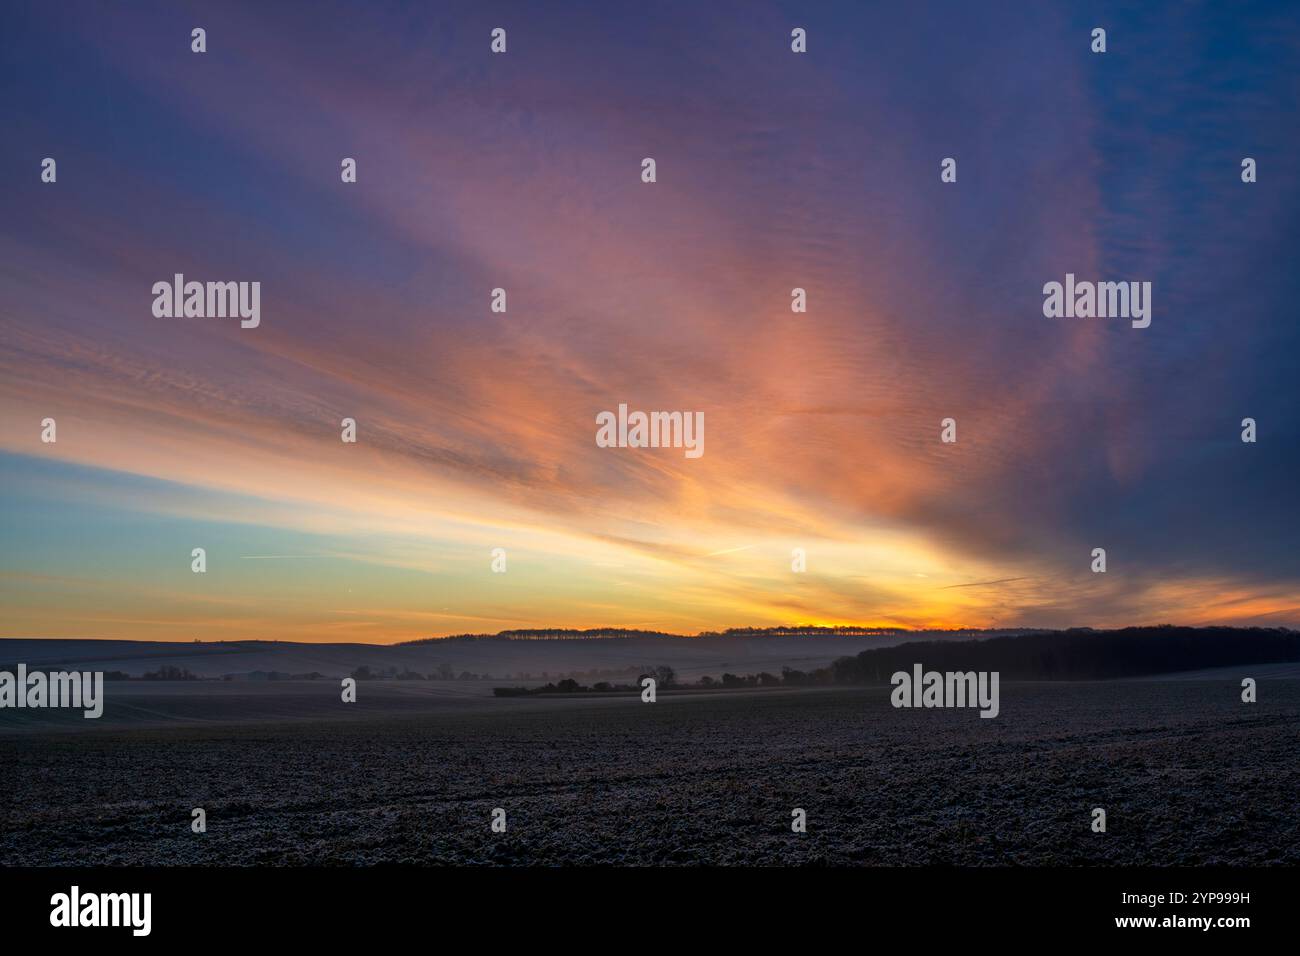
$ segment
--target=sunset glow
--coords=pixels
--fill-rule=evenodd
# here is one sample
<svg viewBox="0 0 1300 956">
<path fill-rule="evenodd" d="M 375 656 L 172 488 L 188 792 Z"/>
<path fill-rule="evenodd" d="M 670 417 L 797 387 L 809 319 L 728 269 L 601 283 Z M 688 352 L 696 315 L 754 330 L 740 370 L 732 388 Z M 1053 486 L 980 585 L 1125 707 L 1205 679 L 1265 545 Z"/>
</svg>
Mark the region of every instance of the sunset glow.
<svg viewBox="0 0 1300 956">
<path fill-rule="evenodd" d="M 822 27 L 816 57 L 779 56 L 788 24 L 766 7 L 740 18 L 671 7 L 660 17 L 533 29 L 544 4 L 514 14 L 512 54 L 490 65 L 447 31 L 487 35 L 490 24 L 418 13 L 362 31 L 331 27 L 328 9 L 227 8 L 209 18 L 214 52 L 180 70 L 157 34 L 190 29 L 183 11 L 130 23 L 87 12 L 63 26 L 17 22 L 80 67 L 51 77 L 33 63 L 14 64 L 0 202 L 0 456 L 4 637 L 385 641 L 526 627 L 639 627 L 679 632 L 795 623 L 946 627 L 1300 622 L 1296 511 L 1295 300 L 1293 181 L 1264 180 L 1246 197 L 1234 173 L 1239 142 L 1280 165 L 1294 147 L 1295 126 L 1234 108 L 1234 96 L 1266 97 L 1161 58 L 1123 67 L 1169 114 L 1145 116 L 1089 80 L 1090 61 L 1062 56 L 1062 26 L 1031 20 L 1007 32 L 975 10 L 929 44 L 933 61 L 917 65 L 869 35 L 888 32 L 888 11 L 861 12 L 862 33 Z M 1042 285 L 1067 273 L 1141 275 L 1155 284 L 1152 325 L 1042 315 Z M 150 287 L 174 275 L 261 281 L 261 322 L 152 316 Z M 703 411 L 707 450 L 597 447 L 596 415 L 619 406 Z M 1123 209 L 1103 202 L 1101 186 L 1129 159 L 1173 172 L 1130 183 Z M 939 157 L 961 156 L 958 188 L 940 189 Z M 41 155 L 59 156 L 58 186 L 45 187 L 34 172 Z M 342 156 L 358 157 L 358 183 L 339 184 Z M 1252 63 L 1268 51 L 1225 43 L 1226 54 Z M 1244 446 L 1239 421 L 1258 418 L 1261 442 Z M 641 157 L 657 157 L 658 182 L 639 182 Z M 1053 64 L 1034 85 L 1021 82 L 1034 58 Z M 1108 549 L 1107 574 L 1089 572 L 1092 548 Z M 1160 92 L 1191 84 L 1206 89 L 1171 103 Z M 791 314 L 791 288 L 807 289 L 808 312 Z M 507 550 L 509 573 L 490 572 L 492 548 Z M 939 442 L 940 420 L 956 419 L 959 441 Z M 489 311 L 495 287 L 509 289 L 508 312 Z M 44 418 L 58 420 L 58 443 L 40 442 Z M 340 442 L 342 418 L 356 419 L 358 442 Z M 193 547 L 206 548 L 208 572 L 191 573 Z M 718 71 L 719 44 L 744 68 Z M 807 572 L 791 572 L 794 548 L 806 551 Z"/>
</svg>

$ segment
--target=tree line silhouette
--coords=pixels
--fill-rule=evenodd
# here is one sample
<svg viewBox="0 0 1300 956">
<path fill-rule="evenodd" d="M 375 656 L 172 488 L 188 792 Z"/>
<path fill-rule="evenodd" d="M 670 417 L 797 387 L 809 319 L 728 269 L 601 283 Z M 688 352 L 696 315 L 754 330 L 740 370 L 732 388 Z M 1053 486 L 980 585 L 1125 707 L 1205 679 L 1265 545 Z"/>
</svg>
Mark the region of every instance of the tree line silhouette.
<svg viewBox="0 0 1300 956">
<path fill-rule="evenodd" d="M 843 684 L 887 682 L 894 673 L 920 663 L 929 671 L 997 671 L 1008 680 L 1080 680 L 1111 679 L 1242 665 L 1300 661 L 1300 633 L 1282 628 L 1180 627 L 1165 625 L 1102 631 L 1082 629 L 998 637 L 967 641 L 917 642 L 864 651 L 853 657 L 840 658 L 830 666 L 832 683 Z"/>
<path fill-rule="evenodd" d="M 910 671 L 918 662 L 928 671 L 997 671 L 1004 680 L 1104 680 L 1233 666 L 1300 661 L 1300 632 L 1282 628 L 1180 627 L 1167 625 L 1103 631 L 1080 629 L 1027 633 L 971 640 L 923 641 L 871 649 L 807 672 L 784 667 L 780 676 L 766 672 L 747 675 L 724 673 L 718 679 L 705 675 L 693 684 L 679 682 L 671 667 L 647 668 L 641 676 L 655 677 L 659 687 L 724 688 L 850 685 L 887 683 L 897 671 Z M 537 687 L 494 687 L 495 696 L 507 697 L 559 693 L 640 691 L 640 677 L 635 685 L 600 682 L 588 687 L 571 678 Z"/>
</svg>

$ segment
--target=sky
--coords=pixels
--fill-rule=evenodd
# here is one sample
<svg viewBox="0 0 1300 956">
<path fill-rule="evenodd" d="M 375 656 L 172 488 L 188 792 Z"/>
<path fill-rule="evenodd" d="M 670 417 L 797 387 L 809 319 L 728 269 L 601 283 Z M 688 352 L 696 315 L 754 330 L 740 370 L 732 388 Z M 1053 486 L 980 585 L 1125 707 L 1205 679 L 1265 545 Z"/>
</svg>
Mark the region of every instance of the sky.
<svg viewBox="0 0 1300 956">
<path fill-rule="evenodd" d="M 0 637 L 387 641 L 524 627 L 642 627 L 685 633 L 733 626 L 868 624 L 914 627 L 1113 626 L 1154 623 L 1300 625 L 1299 270 L 1300 12 L 1288 4 L 610 3 L 11 3 L 0 46 Z M 1116 318 L 1045 318 L 1042 287 L 1073 272 L 1080 280 L 1152 282 L 1151 327 Z M 199 281 L 260 281 L 262 320 L 154 316 L 152 286 L 179 273 Z M 596 415 L 619 407 L 704 413 L 705 449 L 597 447 Z M 1258 182 L 1241 182 L 1242 157 L 1257 160 Z M 1090 51 L 1092 28 L 1107 29 L 1107 52 Z M 507 53 L 490 52 L 493 28 L 507 30 Z M 808 53 L 790 51 L 793 28 L 806 29 Z M 943 158 L 957 159 L 957 182 L 940 182 Z M 192 28 L 206 29 L 207 53 L 191 52 Z M 341 182 L 342 158 L 357 160 L 357 182 Z M 342 418 L 356 419 L 357 442 L 340 441 Z M 793 288 L 807 290 L 807 313 L 791 312 Z M 492 289 L 507 289 L 507 312 L 490 310 Z M 57 160 L 57 182 L 41 182 L 43 158 Z M 1257 420 L 1257 442 L 1241 441 L 1244 417 Z M 642 182 L 642 158 L 656 159 L 656 182 Z M 56 419 L 57 441 L 42 442 L 42 419 Z M 191 571 L 193 548 L 205 548 L 207 571 Z M 1106 549 L 1106 573 L 1093 572 L 1093 548 Z M 939 440 L 950 416 L 958 441 Z"/>
</svg>

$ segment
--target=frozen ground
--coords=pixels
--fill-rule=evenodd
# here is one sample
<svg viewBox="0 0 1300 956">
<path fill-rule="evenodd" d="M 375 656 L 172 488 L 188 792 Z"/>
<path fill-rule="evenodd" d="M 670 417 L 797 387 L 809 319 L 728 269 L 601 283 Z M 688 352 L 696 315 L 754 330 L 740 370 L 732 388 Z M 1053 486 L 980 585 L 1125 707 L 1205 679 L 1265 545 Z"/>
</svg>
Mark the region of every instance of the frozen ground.
<svg viewBox="0 0 1300 956">
<path fill-rule="evenodd" d="M 886 688 L 667 694 L 651 706 L 634 697 L 498 700 L 482 696 L 454 697 L 430 683 L 362 685 L 362 701 L 349 711 L 322 684 L 272 685 L 256 713 L 226 685 L 158 685 L 137 701 L 139 719 L 74 733 L 34 727 L 0 736 L 0 864 L 329 864 L 414 863 L 857 864 L 1300 864 L 1300 680 L 1263 680 L 1257 705 L 1242 704 L 1236 681 L 1003 684 L 1001 716 L 984 721 L 974 711 L 894 710 Z M 1108 833 L 1089 832 L 1090 810 L 1101 805 L 1108 813 Z M 494 835 L 488 824 L 494 806 L 507 810 L 508 832 Z M 190 832 L 191 807 L 207 810 L 208 833 Z M 807 810 L 808 833 L 789 830 L 793 807 Z M 175 716 L 177 699 L 189 699 L 191 711 Z"/>
</svg>

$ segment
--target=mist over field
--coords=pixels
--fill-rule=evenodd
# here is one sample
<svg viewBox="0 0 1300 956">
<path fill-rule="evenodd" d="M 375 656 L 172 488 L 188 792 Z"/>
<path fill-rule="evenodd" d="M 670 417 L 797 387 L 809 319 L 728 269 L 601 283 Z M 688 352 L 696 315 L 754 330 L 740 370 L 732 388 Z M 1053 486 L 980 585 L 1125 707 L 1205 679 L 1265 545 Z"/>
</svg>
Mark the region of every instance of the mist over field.
<svg viewBox="0 0 1300 956">
<path fill-rule="evenodd" d="M 600 637 L 546 640 L 489 637 L 434 640 L 395 645 L 240 641 L 202 643 L 53 640 L 0 640 L 0 663 L 12 661 L 124 672 L 135 678 L 167 666 L 185 668 L 197 676 L 207 678 L 264 676 L 273 672 L 344 677 L 363 665 L 378 673 L 411 671 L 422 675 L 490 675 L 495 679 L 543 679 L 593 671 L 635 675 L 640 668 L 669 665 L 686 677 L 731 670 L 747 673 L 783 666 L 814 668 L 868 648 L 921 639 L 922 634 L 888 632 L 875 636 L 680 637 L 676 636 Z"/>
<path fill-rule="evenodd" d="M 890 668 L 910 661 L 910 646 L 935 645 L 928 653 L 932 661 L 1009 670 L 1015 677 L 1071 679 L 1110 678 L 1210 668 L 1241 662 L 1271 663 L 1300 660 L 1300 633 L 1283 628 L 1178 628 L 1166 626 L 1105 631 L 1078 629 L 1063 631 L 1024 629 L 913 631 L 891 628 L 776 628 L 685 636 L 650 632 L 602 631 L 526 631 L 421 640 L 396 645 L 262 641 L 177 642 L 49 639 L 0 639 L 0 667 L 22 661 L 30 668 L 97 670 L 128 678 L 161 677 L 178 670 L 200 679 L 252 680 L 347 677 L 364 667 L 367 677 L 485 680 L 530 682 L 564 678 L 632 677 L 657 667 L 670 666 L 682 682 L 723 674 L 778 673 L 785 668 L 811 672 L 847 658 L 861 658 L 860 679 L 884 680 Z"/>
</svg>

